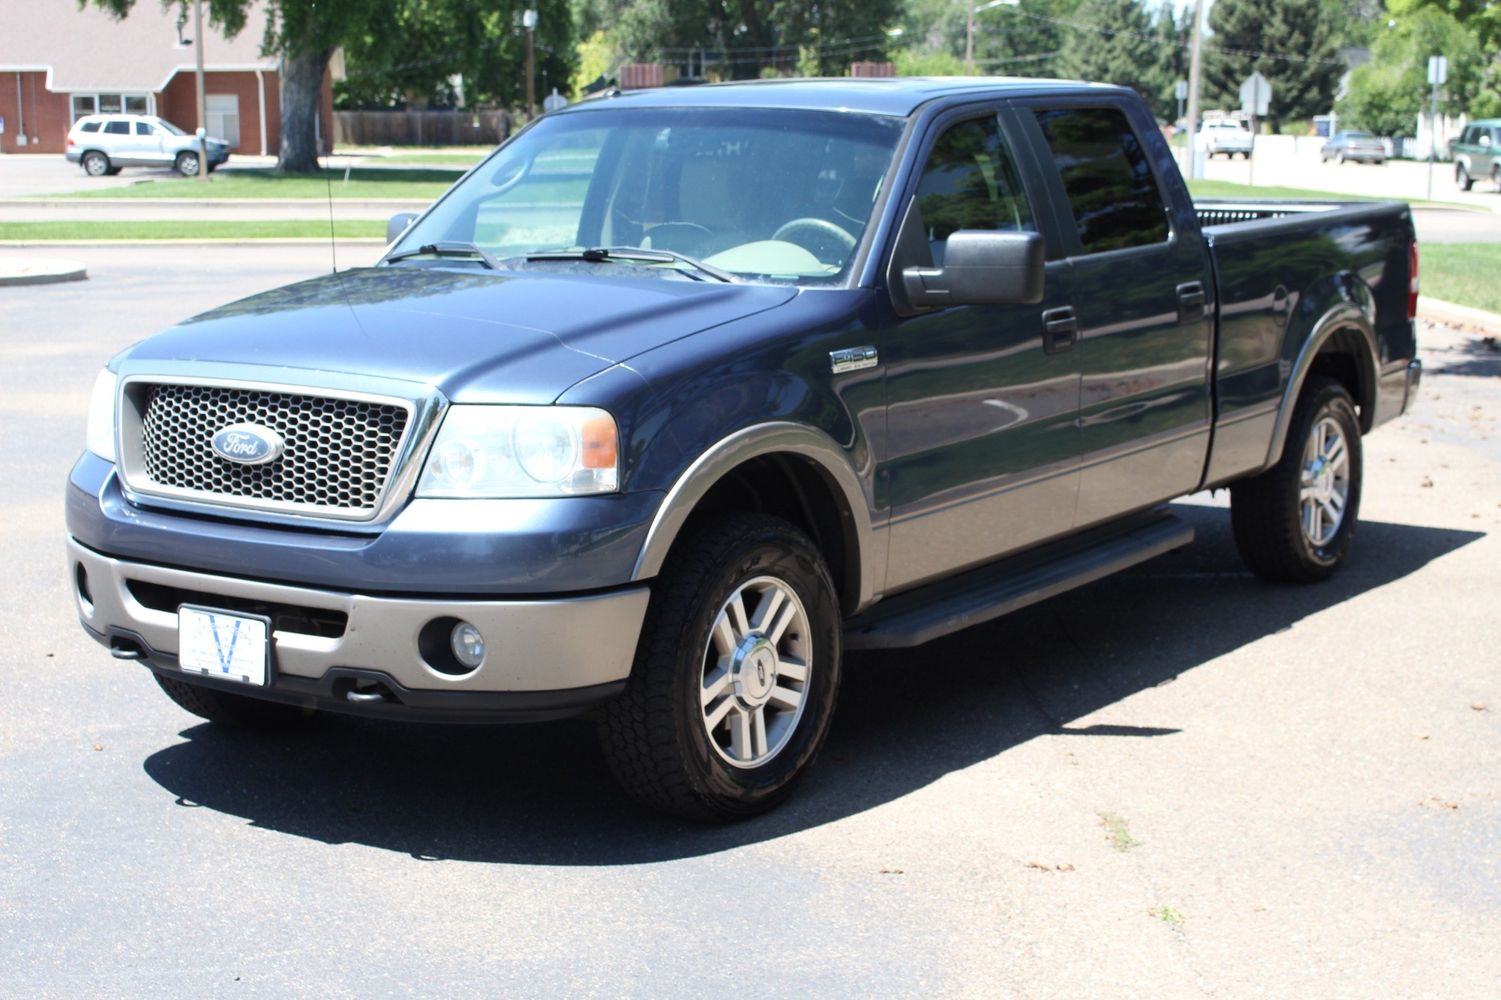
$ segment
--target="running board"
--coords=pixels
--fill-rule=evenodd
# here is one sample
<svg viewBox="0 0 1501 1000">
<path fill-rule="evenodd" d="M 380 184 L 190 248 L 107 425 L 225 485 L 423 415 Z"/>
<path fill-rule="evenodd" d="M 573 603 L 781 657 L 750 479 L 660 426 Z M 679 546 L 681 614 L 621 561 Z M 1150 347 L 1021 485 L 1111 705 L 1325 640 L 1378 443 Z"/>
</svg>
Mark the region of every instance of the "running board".
<svg viewBox="0 0 1501 1000">
<path fill-rule="evenodd" d="M 977 569 L 882 601 L 869 610 L 844 622 L 844 646 L 846 650 L 907 648 L 994 619 L 1050 597 L 1084 585 L 1192 542 L 1194 529 L 1161 508 L 1090 531 L 1063 542 Z"/>
</svg>

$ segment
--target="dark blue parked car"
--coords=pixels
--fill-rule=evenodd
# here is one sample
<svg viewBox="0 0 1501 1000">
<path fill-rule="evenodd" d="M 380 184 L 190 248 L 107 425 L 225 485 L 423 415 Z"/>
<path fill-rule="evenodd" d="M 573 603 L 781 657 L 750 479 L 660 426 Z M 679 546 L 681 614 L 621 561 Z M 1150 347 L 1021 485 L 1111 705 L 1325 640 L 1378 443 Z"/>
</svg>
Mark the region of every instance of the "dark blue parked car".
<svg viewBox="0 0 1501 1000">
<path fill-rule="evenodd" d="M 1361 494 L 1361 434 L 1403 411 L 1413 397 L 1416 248 L 1405 204 L 1193 203 L 1145 106 L 1127 89 L 1049 82 L 954 79 L 773 82 L 635 92 L 584 103 L 539 119 L 475 168 L 417 220 L 393 219 L 395 241 L 379 264 L 271 291 L 189 320 L 116 356 L 98 379 L 86 448 L 68 484 L 69 557 L 82 624 L 117 657 L 142 661 L 179 705 L 210 720 L 247 725 L 316 709 L 425 720 L 534 720 L 594 710 L 610 766 L 635 797 L 680 815 L 721 820 L 760 811 L 785 794 L 825 740 L 847 649 L 908 646 L 991 618 L 1190 541 L 1163 502 L 1205 487 L 1230 486 L 1236 538 L 1250 567 L 1270 579 L 1306 581 L 1329 575 L 1348 554 Z"/>
</svg>

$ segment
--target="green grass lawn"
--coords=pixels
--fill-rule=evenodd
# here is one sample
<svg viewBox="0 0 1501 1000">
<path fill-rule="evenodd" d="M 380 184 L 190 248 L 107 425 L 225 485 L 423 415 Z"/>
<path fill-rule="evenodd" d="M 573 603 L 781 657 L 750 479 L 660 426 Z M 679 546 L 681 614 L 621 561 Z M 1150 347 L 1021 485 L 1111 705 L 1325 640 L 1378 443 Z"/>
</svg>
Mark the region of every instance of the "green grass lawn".
<svg viewBox="0 0 1501 1000">
<path fill-rule="evenodd" d="M 1493 312 L 1501 313 L 1501 288 L 1496 281 L 1496 275 L 1501 272 L 1501 243 L 1459 243 L 1445 244 L 1429 243 L 1420 246 L 1420 275 L 1421 293 L 1449 302 Z"/>
<path fill-rule="evenodd" d="M 482 152 L 465 153 L 461 152 L 408 152 L 378 155 L 378 161 L 383 164 L 435 164 L 461 166 L 466 169 L 480 160 L 491 151 L 487 149 Z"/>
<path fill-rule="evenodd" d="M 331 192 L 334 199 L 398 199 L 428 202 L 444 192 L 461 175 L 457 169 L 431 168 L 409 168 L 396 170 L 352 168 L 346 185 L 343 169 L 330 169 L 314 175 L 283 175 L 269 169 L 218 170 L 207 184 L 193 178 L 150 180 L 128 186 L 45 197 L 52 198 L 226 199 L 326 199 Z"/>
<path fill-rule="evenodd" d="M 1225 198 L 1248 199 L 1330 201 L 1336 202 L 1398 200 L 1374 196 L 1340 193 L 1298 188 L 1271 186 L 1252 186 L 1226 181 L 1200 179 L 1186 181 L 1192 196 L 1199 198 Z M 1413 201 L 1412 205 L 1440 205 L 1472 211 L 1483 210 L 1472 205 L 1437 201 L 1431 202 L 1421 202 Z"/>
<path fill-rule="evenodd" d="M 328 221 L 304 220 L 242 221 L 191 220 L 126 221 L 76 222 L 0 222 L 0 240 L 69 240 L 116 239 L 139 240 L 184 239 L 256 239 L 329 238 Z M 384 238 L 386 223 L 376 220 L 340 220 L 335 223 L 334 233 L 341 238 Z"/>
</svg>

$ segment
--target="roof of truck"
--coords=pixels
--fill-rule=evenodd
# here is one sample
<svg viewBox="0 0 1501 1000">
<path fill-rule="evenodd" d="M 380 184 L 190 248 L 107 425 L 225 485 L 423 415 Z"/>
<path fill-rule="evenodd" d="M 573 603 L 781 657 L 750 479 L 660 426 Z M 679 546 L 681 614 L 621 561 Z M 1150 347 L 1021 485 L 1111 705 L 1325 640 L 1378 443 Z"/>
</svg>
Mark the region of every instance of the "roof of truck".
<svg viewBox="0 0 1501 1000">
<path fill-rule="evenodd" d="M 1110 85 L 1046 79 L 1002 77 L 896 77 L 868 78 L 778 79 L 623 91 L 604 97 L 583 101 L 567 110 L 583 110 L 602 107 L 743 107 L 833 110 L 872 114 L 907 116 L 924 104 L 938 98 L 972 95 L 978 97 L 1003 92 L 1016 95 L 1040 93 L 1082 93 L 1123 89 Z"/>
</svg>

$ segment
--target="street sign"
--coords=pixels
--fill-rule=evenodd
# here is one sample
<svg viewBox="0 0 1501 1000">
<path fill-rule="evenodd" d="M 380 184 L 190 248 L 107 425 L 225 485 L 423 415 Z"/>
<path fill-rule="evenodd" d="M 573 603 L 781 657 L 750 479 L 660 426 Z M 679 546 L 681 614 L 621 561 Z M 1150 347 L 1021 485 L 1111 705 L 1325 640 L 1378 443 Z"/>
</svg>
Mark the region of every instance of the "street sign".
<svg viewBox="0 0 1501 1000">
<path fill-rule="evenodd" d="M 1427 82 L 1434 86 L 1440 86 L 1446 83 L 1448 66 L 1446 57 L 1439 55 L 1429 57 L 1427 67 Z"/>
<path fill-rule="evenodd" d="M 1185 100 L 1188 94 L 1188 82 L 1185 80 L 1179 80 L 1175 82 L 1175 99 L 1181 101 Z"/>
<path fill-rule="evenodd" d="M 1249 115 L 1261 117 L 1266 116 L 1272 93 L 1270 83 L 1258 72 L 1254 72 L 1240 84 L 1239 93 L 1242 111 Z"/>
<path fill-rule="evenodd" d="M 568 105 L 568 100 L 559 94 L 558 89 L 554 87 L 550 95 L 542 100 L 544 112 L 549 113 L 562 109 Z"/>
</svg>

